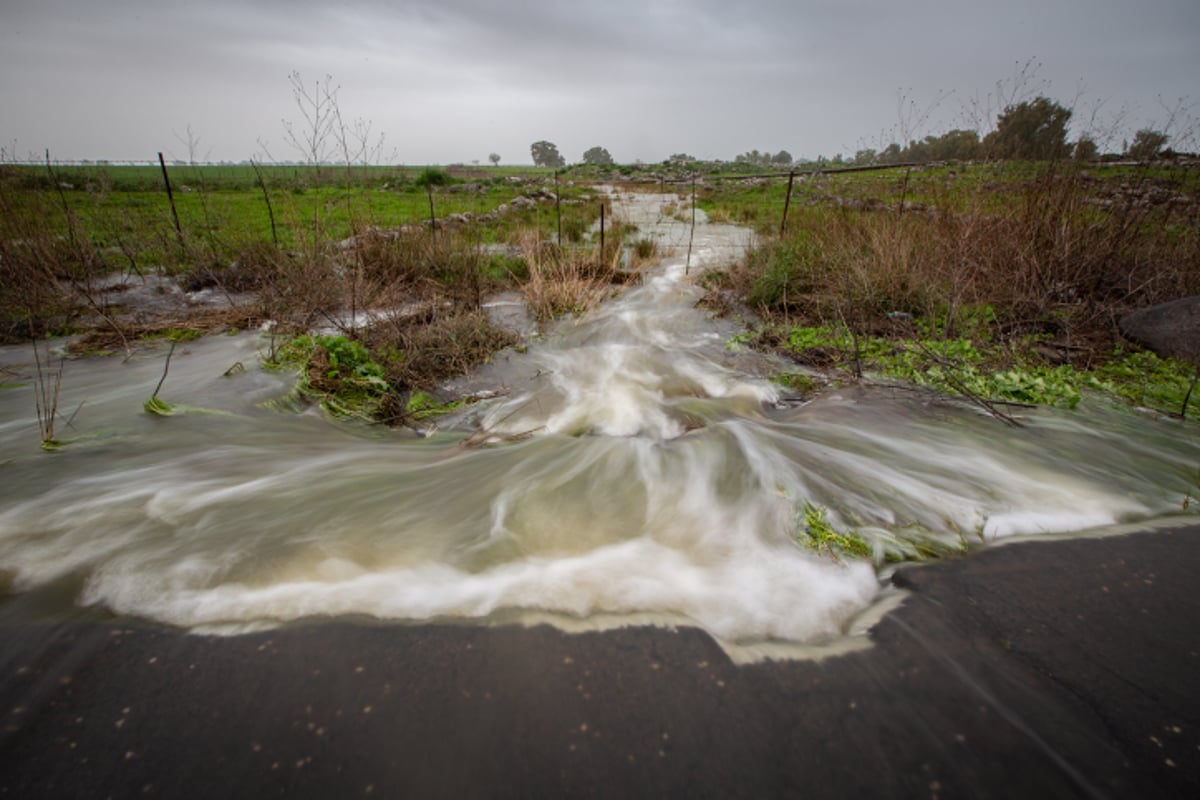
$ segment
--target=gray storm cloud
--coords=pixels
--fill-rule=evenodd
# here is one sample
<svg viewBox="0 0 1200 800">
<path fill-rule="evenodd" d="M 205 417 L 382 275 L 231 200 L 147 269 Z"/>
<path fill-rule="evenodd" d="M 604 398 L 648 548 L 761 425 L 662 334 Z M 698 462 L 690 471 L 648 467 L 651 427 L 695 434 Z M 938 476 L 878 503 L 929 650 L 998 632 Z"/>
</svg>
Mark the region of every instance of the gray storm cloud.
<svg viewBox="0 0 1200 800">
<path fill-rule="evenodd" d="M 577 5 L 541 0 L 506 5 L 482 0 L 306 2 L 86 2 L 82 0 L 4 0 L 0 8 L 0 139 L 9 154 L 51 150 L 61 158 L 139 159 L 181 148 L 178 135 L 190 125 L 212 159 L 240 160 L 256 154 L 264 140 L 276 158 L 297 157 L 284 145 L 281 120 L 296 116 L 286 76 L 298 69 L 309 83 L 333 75 L 344 115 L 369 119 L 405 163 L 471 161 L 495 150 L 509 163 L 529 162 L 529 142 L 550 138 L 571 161 L 598 143 L 622 161 L 657 160 L 679 151 L 724 159 L 751 148 L 784 149 L 801 156 L 846 152 L 906 133 L 919 136 L 962 125 L 970 107 L 993 109 L 996 81 L 1011 81 L 1026 61 L 1041 63 L 1026 84 L 1078 109 L 1077 125 L 1097 106 L 1112 116 L 1123 107 L 1126 128 L 1160 124 L 1181 97 L 1193 96 L 1200 67 L 1200 5 L 1193 2 L 1011 2 L 1002 6 L 939 2 L 689 2 L 656 0 Z"/>
</svg>

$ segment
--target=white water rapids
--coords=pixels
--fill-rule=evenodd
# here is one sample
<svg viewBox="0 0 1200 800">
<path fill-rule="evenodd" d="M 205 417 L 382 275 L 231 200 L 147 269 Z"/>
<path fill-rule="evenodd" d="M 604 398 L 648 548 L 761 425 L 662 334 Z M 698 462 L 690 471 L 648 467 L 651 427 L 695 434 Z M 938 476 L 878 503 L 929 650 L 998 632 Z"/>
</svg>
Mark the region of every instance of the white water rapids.
<svg viewBox="0 0 1200 800">
<path fill-rule="evenodd" d="M 726 348 L 727 330 L 695 305 L 701 293 L 686 275 L 688 226 L 657 213 L 666 197 L 626 197 L 623 212 L 673 251 L 644 282 L 580 320 L 566 322 L 521 353 L 504 353 L 483 377 L 506 382 L 508 395 L 480 404 L 430 437 L 332 423 L 316 409 L 287 413 L 263 404 L 287 395 L 293 378 L 260 369 L 258 334 L 208 337 L 176 351 L 161 397 L 211 411 L 158 419 L 141 410 L 163 371 L 163 353 L 69 361 L 63 378 L 59 438 L 76 439 L 56 454 L 39 452 L 29 347 L 0 349 L 7 385 L 0 391 L 0 605 L 58 619 L 85 607 L 205 630 L 237 630 L 315 617 L 363 615 L 388 620 L 641 620 L 701 626 L 726 642 L 822 642 L 840 635 L 880 594 L 876 565 L 863 561 L 844 563 L 797 545 L 794 535 L 805 503 L 826 508 L 834 528 L 854 527 L 879 548 L 918 541 L 979 545 L 1009 535 L 1086 529 L 1180 512 L 1195 484 L 1200 452 L 1196 427 L 1085 401 L 1078 411 L 1037 410 L 1022 414 L 1026 427 L 1015 430 L 969 408 L 902 391 L 858 387 L 828 392 L 807 405 L 782 405 L 749 357 Z M 691 248 L 690 271 L 726 261 L 746 244 L 745 230 L 701 224 Z M 482 448 L 462 446 L 480 428 L 494 439 Z M 246 372 L 223 377 L 240 360 Z"/>
</svg>

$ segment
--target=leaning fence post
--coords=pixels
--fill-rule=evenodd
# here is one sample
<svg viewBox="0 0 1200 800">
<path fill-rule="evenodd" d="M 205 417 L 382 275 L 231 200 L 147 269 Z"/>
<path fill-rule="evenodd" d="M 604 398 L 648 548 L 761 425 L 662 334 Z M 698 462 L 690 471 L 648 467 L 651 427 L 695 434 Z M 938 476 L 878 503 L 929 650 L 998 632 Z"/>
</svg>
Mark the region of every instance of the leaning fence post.
<svg viewBox="0 0 1200 800">
<path fill-rule="evenodd" d="M 173 194 L 164 158 L 161 151 L 157 153 L 170 207 L 172 214 L 178 241 L 182 251 L 186 251 L 185 245 L 180 222 L 174 201 Z"/>
<path fill-rule="evenodd" d="M 781 221 L 779 237 L 784 236 L 792 192 L 795 172 L 794 170 L 789 172 L 785 204 Z"/>
</svg>

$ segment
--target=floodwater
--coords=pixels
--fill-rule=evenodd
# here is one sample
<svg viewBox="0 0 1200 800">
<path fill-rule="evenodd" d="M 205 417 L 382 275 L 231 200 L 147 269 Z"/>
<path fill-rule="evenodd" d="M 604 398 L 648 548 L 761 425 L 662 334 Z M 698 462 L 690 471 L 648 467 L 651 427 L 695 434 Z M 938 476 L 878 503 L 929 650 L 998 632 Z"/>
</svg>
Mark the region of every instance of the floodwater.
<svg viewBox="0 0 1200 800">
<path fill-rule="evenodd" d="M 1011 428 L 973 408 L 894 388 L 853 387 L 826 392 L 810 403 L 783 402 L 759 359 L 726 346 L 732 328 L 697 308 L 696 272 L 726 264 L 750 242 L 744 229 L 702 223 L 696 231 L 661 210 L 674 197 L 638 195 L 618 198 L 617 208 L 669 253 L 642 283 L 587 316 L 561 323 L 519 352 L 507 352 L 472 379 L 504 390 L 421 439 L 409 432 L 342 424 L 287 400 L 294 377 L 262 369 L 263 334 L 216 335 L 176 349 L 160 397 L 191 410 L 169 417 L 150 416 L 141 408 L 162 376 L 165 351 L 66 362 L 55 453 L 39 451 L 31 347 L 0 348 L 0 620 L 17 621 L 130 616 L 190 629 L 231 632 L 325 617 L 364 617 L 390 621 L 455 620 L 474 623 L 545 620 L 562 624 L 645 622 L 700 626 L 725 643 L 836 641 L 881 599 L 883 555 L 931 547 L 978 547 L 1013 535 L 1079 531 L 1182 512 L 1195 494 L 1200 447 L 1196 426 L 1086 401 L 1076 411 L 1023 410 L 1023 428 Z M 810 551 L 795 541 L 806 503 L 824 509 L 834 528 L 858 530 L 881 558 L 846 562 Z"/>
</svg>

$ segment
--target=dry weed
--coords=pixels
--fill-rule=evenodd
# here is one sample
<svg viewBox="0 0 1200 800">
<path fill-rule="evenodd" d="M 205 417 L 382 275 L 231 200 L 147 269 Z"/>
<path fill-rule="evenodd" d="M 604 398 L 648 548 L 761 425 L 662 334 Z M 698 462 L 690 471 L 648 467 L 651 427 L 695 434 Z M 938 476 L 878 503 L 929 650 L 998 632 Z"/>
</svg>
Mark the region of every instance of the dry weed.
<svg viewBox="0 0 1200 800">
<path fill-rule="evenodd" d="M 529 278 L 524 287 L 526 299 L 534 316 L 542 322 L 566 313 L 582 313 L 593 307 L 613 293 L 614 285 L 627 282 L 635 274 L 619 270 L 620 246 L 605 247 L 605 258 L 599 258 L 595 252 L 589 250 L 569 249 L 564 252 L 551 243 L 541 239 L 534 232 L 523 235 L 519 240 L 522 252 L 529 269 Z"/>
</svg>

